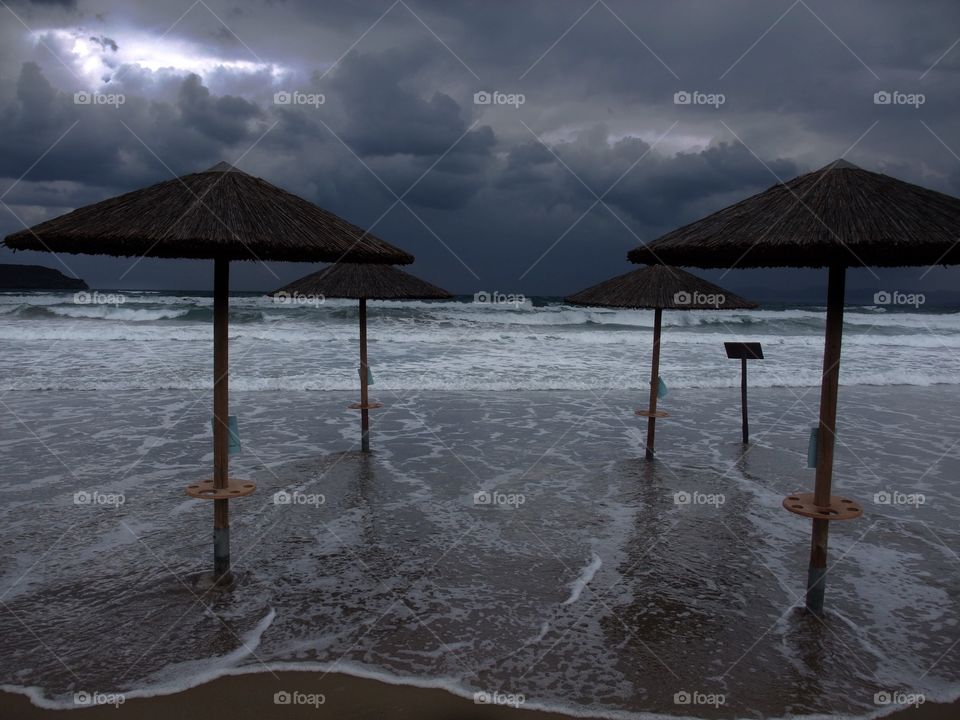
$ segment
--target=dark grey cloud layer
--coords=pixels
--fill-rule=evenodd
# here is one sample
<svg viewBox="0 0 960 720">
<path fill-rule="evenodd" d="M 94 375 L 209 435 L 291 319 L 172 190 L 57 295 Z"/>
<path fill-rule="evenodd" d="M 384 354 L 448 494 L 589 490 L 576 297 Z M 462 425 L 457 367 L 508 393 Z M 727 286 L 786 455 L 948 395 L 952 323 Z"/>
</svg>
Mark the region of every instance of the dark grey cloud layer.
<svg viewBox="0 0 960 720">
<path fill-rule="evenodd" d="M 636 244 L 843 154 L 857 164 L 960 195 L 960 130 L 955 121 L 960 95 L 960 5 L 951 0 L 906 3 L 883 0 L 776 2 L 738 0 L 659 2 L 544 0 L 477 2 L 446 0 L 344 2 L 223 3 L 173 4 L 79 1 L 12 4 L 0 10 L 0 228 L 4 234 L 89 202 L 227 160 L 317 202 L 418 255 L 417 271 L 457 291 L 492 290 L 563 294 L 627 269 L 624 253 Z M 208 287 L 209 267 L 195 263 L 118 260 L 63 255 L 60 262 L 99 286 Z M 910 271 L 857 274 L 854 283 L 950 288 L 957 282 L 953 271 Z M 237 275 L 236 287 L 269 288 L 304 273 L 305 267 L 248 263 Z M 820 282 L 817 273 L 732 274 L 726 283 L 802 287 Z M 481 90 L 523 95 L 518 106 L 474 103 Z M 922 94 L 923 104 L 874 104 L 875 92 Z M 674 103 L 676 92 L 724 95 L 719 106 Z M 121 104 L 77 104 L 75 92 L 123 95 Z M 277 104 L 277 92 L 300 93 L 304 103 Z M 17 254 L 17 260 L 64 266 L 39 254 Z"/>
</svg>

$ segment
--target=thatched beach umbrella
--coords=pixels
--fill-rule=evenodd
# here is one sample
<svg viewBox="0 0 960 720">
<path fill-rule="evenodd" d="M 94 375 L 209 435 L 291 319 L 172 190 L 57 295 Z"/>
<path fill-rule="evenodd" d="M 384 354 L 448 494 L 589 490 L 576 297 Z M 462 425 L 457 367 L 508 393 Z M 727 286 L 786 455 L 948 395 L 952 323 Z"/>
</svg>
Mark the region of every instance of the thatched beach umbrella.
<svg viewBox="0 0 960 720">
<path fill-rule="evenodd" d="M 960 199 L 839 161 L 776 186 L 674 231 L 628 253 L 630 261 L 710 268 L 787 267 L 828 268 L 827 310 L 814 493 L 790 495 L 784 502 L 785 509 L 813 520 L 811 554 L 805 606 L 818 616 L 823 611 L 829 521 L 858 517 L 863 512 L 853 500 L 831 494 L 846 268 L 866 266 L 917 266 L 960 263 Z"/>
<path fill-rule="evenodd" d="M 413 300 L 448 299 L 453 296 L 446 291 L 408 273 L 387 265 L 375 265 L 344 262 L 331 265 L 287 285 L 271 294 L 274 298 L 296 303 L 297 298 L 330 298 L 355 299 L 359 301 L 360 367 L 361 400 L 348 407 L 361 410 L 362 452 L 369 452 L 369 410 L 382 407 L 382 403 L 370 402 L 368 397 L 369 369 L 367 357 L 367 300 Z"/>
<path fill-rule="evenodd" d="M 649 400 L 648 410 L 636 410 L 636 415 L 647 418 L 646 460 L 654 459 L 655 422 L 657 418 L 668 417 L 667 413 L 656 409 L 659 384 L 659 364 L 662 310 L 737 310 L 757 308 L 755 304 L 685 271 L 661 265 L 652 265 L 610 279 L 566 298 L 566 302 L 578 305 L 654 310 L 654 329 Z"/>
<path fill-rule="evenodd" d="M 11 249 L 135 257 L 214 259 L 214 461 L 213 478 L 187 486 L 188 496 L 214 500 L 214 580 L 229 581 L 230 572 L 228 500 L 253 493 L 254 483 L 229 477 L 228 408 L 228 332 L 229 266 L 230 260 L 291 261 L 335 261 L 342 259 L 366 263 L 411 263 L 413 257 L 316 205 L 222 162 L 208 170 L 183 176 L 87 206 L 8 236 L 4 242 Z"/>
</svg>

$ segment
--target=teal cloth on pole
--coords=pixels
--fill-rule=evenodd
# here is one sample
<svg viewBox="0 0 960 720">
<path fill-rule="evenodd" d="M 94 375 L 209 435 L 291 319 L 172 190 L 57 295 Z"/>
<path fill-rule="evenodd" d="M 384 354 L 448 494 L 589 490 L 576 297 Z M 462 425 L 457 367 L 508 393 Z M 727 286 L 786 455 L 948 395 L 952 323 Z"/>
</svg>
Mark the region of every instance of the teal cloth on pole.
<svg viewBox="0 0 960 720">
<path fill-rule="evenodd" d="M 668 389 L 662 377 L 658 377 L 657 398 L 662 399 L 666 397 L 668 393 Z"/>
<path fill-rule="evenodd" d="M 238 427 L 238 419 L 236 415 L 228 415 L 228 453 L 231 455 L 241 452 L 241 445 Z M 216 426 L 216 417 L 211 419 L 212 428 Z"/>
<path fill-rule="evenodd" d="M 816 468 L 817 464 L 817 458 L 819 438 L 819 431 L 818 427 L 812 427 L 810 430 L 810 435 L 808 444 L 807 463 L 807 468 Z M 837 434 L 835 430 L 834 435 L 834 441 L 836 439 Z"/>
<path fill-rule="evenodd" d="M 367 368 L 367 384 L 370 385 L 374 384 L 373 376 L 369 366 Z M 358 369 L 358 374 L 362 379 L 362 373 L 363 371 L 362 367 Z"/>
</svg>

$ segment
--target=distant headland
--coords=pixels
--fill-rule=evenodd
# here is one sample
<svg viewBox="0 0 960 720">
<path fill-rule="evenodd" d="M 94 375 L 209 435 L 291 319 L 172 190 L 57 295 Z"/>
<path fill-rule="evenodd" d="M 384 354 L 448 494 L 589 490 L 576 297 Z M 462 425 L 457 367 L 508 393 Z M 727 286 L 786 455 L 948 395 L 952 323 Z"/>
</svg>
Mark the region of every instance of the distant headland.
<svg viewBox="0 0 960 720">
<path fill-rule="evenodd" d="M 84 290 L 88 289 L 87 283 L 81 279 L 71 278 L 56 269 L 42 266 L 11 264 L 0 264 L 0 291 L 7 290 Z"/>
</svg>

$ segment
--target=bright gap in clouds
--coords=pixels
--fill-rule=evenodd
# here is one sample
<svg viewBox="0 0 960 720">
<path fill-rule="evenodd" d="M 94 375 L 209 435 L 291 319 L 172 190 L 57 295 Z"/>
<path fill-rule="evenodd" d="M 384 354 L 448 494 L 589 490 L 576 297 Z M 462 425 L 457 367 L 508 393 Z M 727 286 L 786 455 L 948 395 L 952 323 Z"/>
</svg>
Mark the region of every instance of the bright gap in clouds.
<svg viewBox="0 0 960 720">
<path fill-rule="evenodd" d="M 679 126 L 671 127 L 669 123 L 653 130 L 645 129 L 608 129 L 604 139 L 608 147 L 614 147 L 619 141 L 639 139 L 651 146 L 650 154 L 669 157 L 681 153 L 698 153 L 712 146 L 718 140 L 715 136 L 706 132 L 699 133 L 690 128 L 682 130 Z M 552 146 L 578 142 L 585 135 L 595 132 L 596 126 L 589 124 L 565 125 L 565 126 L 542 134 L 538 139 Z"/>
<path fill-rule="evenodd" d="M 89 82 L 91 88 L 116 80 L 122 67 L 136 65 L 153 72 L 165 70 L 186 74 L 195 73 L 205 79 L 213 72 L 224 69 L 243 73 L 258 74 L 267 71 L 275 79 L 289 72 L 287 68 L 271 63 L 231 59 L 213 56 L 193 43 L 168 36 L 162 37 L 135 31 L 112 31 L 105 35 L 90 32 L 80 28 L 66 29 L 51 29 L 33 32 L 32 36 L 35 42 L 44 42 L 60 55 L 61 59 L 76 70 L 78 75 Z"/>
</svg>

